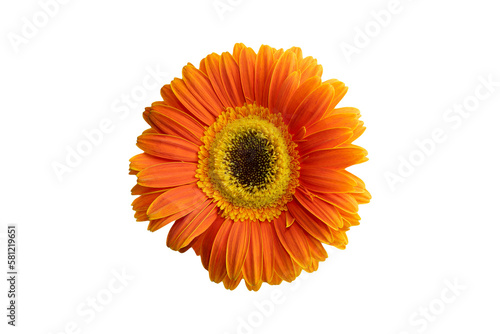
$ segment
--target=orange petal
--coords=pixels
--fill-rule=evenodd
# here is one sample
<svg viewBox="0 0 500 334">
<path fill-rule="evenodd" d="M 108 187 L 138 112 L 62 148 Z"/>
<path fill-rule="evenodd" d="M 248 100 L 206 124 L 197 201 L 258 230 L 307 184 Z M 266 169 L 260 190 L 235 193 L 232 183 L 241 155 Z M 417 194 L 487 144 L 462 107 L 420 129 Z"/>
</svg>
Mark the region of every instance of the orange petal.
<svg viewBox="0 0 500 334">
<path fill-rule="evenodd" d="M 158 133 L 155 129 L 149 128 L 151 129 L 147 129 L 142 132 L 142 134 L 153 133 Z"/>
<path fill-rule="evenodd" d="M 350 213 L 341 209 L 342 208 L 338 207 L 337 208 L 342 217 L 344 221 L 344 228 L 346 228 L 350 226 L 355 226 L 359 225 L 360 218 L 359 214 L 355 213 Z"/>
<path fill-rule="evenodd" d="M 350 139 L 341 145 L 344 146 L 348 144 L 350 144 L 362 135 L 366 129 L 366 128 L 363 121 L 359 121 L 353 131 L 353 135 L 349 138 Z"/>
<path fill-rule="evenodd" d="M 273 61 L 277 61 L 284 53 L 284 50 L 281 48 L 278 50 L 274 48 L 272 48 L 273 50 Z"/>
<path fill-rule="evenodd" d="M 251 236 L 251 221 L 237 221 L 234 222 L 229 235 L 227 243 L 226 265 L 227 271 L 227 276 L 231 279 L 237 278 L 241 271 L 247 255 Z"/>
<path fill-rule="evenodd" d="M 218 215 L 215 220 L 206 231 L 199 236 L 202 240 L 200 248 L 200 256 L 203 266 L 207 271 L 209 267 L 210 258 L 213 245 L 216 236 L 225 220 L 225 219 Z"/>
<path fill-rule="evenodd" d="M 307 238 L 308 242 L 309 248 L 311 252 L 311 256 L 315 259 L 319 261 L 324 261 L 328 256 L 328 255 L 321 242 L 318 240 L 314 238 L 310 237 Z"/>
<path fill-rule="evenodd" d="M 302 72 L 304 72 L 306 68 L 308 68 L 312 63 L 317 64 L 317 60 L 311 56 L 309 56 L 302 59 L 299 64 L 299 70 Z"/>
<path fill-rule="evenodd" d="M 326 84 L 321 85 L 305 98 L 295 111 L 288 125 L 290 133 L 294 133 L 302 126 L 306 127 L 320 120 L 321 118 L 328 108 L 334 95 L 333 86 Z"/>
<path fill-rule="evenodd" d="M 135 211 L 143 211 L 147 210 L 153 201 L 163 193 L 159 192 L 155 193 L 142 195 L 134 199 L 133 203 L 132 201 L 132 206 Z"/>
<path fill-rule="evenodd" d="M 321 85 L 321 77 L 313 77 L 300 84 L 289 101 L 284 107 L 283 112 L 283 119 L 287 125 L 288 124 L 299 105 L 303 102 L 305 98 Z"/>
<path fill-rule="evenodd" d="M 201 234 L 201 235 L 193 239 L 191 243 L 189 244 L 194 251 L 195 251 L 196 255 L 200 256 L 203 242 L 205 235 L 206 234 Z"/>
<path fill-rule="evenodd" d="M 243 93 L 245 97 L 246 102 L 252 104 L 255 100 L 254 86 L 255 84 L 255 64 L 257 55 L 255 53 L 251 48 L 246 48 L 241 51 L 239 61 L 240 74 Z"/>
<path fill-rule="evenodd" d="M 306 232 L 320 241 L 324 243 L 329 243 L 333 241 L 333 237 L 332 233 L 326 224 L 322 222 L 300 204 L 297 200 L 293 200 L 287 204 L 288 209 L 291 215 L 295 218 L 295 222 L 299 224 Z"/>
<path fill-rule="evenodd" d="M 204 200 L 206 201 L 202 201 L 197 204 L 193 206 L 187 207 L 186 208 L 182 210 L 165 217 L 157 219 L 151 219 L 148 229 L 153 232 L 163 227 L 171 222 L 175 221 L 185 216 L 194 210 L 203 205 L 210 200 L 208 199 Z"/>
<path fill-rule="evenodd" d="M 302 267 L 306 267 L 310 265 L 311 261 L 311 257 L 309 248 L 306 237 L 301 227 L 296 224 L 286 227 L 285 217 L 283 217 L 291 214 L 285 211 L 273 222 L 279 239 L 281 243 L 293 259 Z M 293 219 L 291 218 L 286 220 Z"/>
<path fill-rule="evenodd" d="M 337 231 L 332 231 L 332 232 L 334 236 L 334 241 L 330 244 L 340 249 L 345 249 L 347 244 L 348 244 L 348 239 L 346 234 L 345 231 L 339 230 Z"/>
<path fill-rule="evenodd" d="M 226 275 L 223 280 L 224 287 L 229 290 L 234 290 L 240 283 L 243 277 L 241 273 L 240 274 L 235 280 L 231 279 Z"/>
<path fill-rule="evenodd" d="M 301 157 L 303 165 L 311 168 L 324 167 L 330 169 L 343 169 L 352 165 L 364 162 L 368 160 L 366 157 L 367 151 L 359 146 L 351 145 L 348 147 L 344 147 L 336 148 L 313 152 L 305 156 Z"/>
<path fill-rule="evenodd" d="M 154 124 L 164 133 L 184 138 L 198 145 L 202 145 L 201 139 L 203 136 L 204 129 L 202 125 L 192 117 L 183 111 L 167 106 L 160 106 L 153 104 L 153 109 L 149 117 Z"/>
<path fill-rule="evenodd" d="M 208 76 L 208 72 L 207 71 L 205 58 L 200 61 L 199 70 L 204 73 L 204 74 Z"/>
<path fill-rule="evenodd" d="M 216 54 L 217 53 L 213 53 L 205 58 L 205 63 L 208 77 L 211 83 L 213 88 L 223 105 L 227 107 L 231 106 L 231 102 L 226 92 L 221 78 L 220 71 L 220 65 L 221 59 L 220 55 Z"/>
<path fill-rule="evenodd" d="M 304 142 L 304 138 L 306 135 L 307 131 L 306 127 L 302 126 L 293 136 L 294 141 L 300 145 L 300 144 Z"/>
<path fill-rule="evenodd" d="M 262 236 L 263 261 L 262 278 L 264 281 L 269 282 L 272 280 L 274 272 L 275 251 L 274 250 L 274 227 L 271 223 L 267 222 L 261 222 L 260 225 Z"/>
<path fill-rule="evenodd" d="M 277 64 L 277 59 L 276 59 L 271 66 L 270 70 L 265 82 L 264 83 L 262 101 L 261 107 L 262 106 L 266 108 L 269 108 L 269 91 L 271 83 L 272 75 L 274 71 Z"/>
<path fill-rule="evenodd" d="M 190 249 L 191 247 L 191 245 L 189 245 L 187 246 L 182 248 L 178 250 L 180 254 L 181 253 L 184 253 Z"/>
<path fill-rule="evenodd" d="M 317 218 L 326 224 L 333 229 L 337 230 L 343 226 L 342 218 L 335 206 L 318 198 L 315 198 L 311 196 L 307 196 L 300 188 L 297 188 L 294 195 L 295 197 L 303 207 L 311 213 Z"/>
<path fill-rule="evenodd" d="M 353 193 L 351 194 L 354 198 L 359 204 L 365 204 L 369 203 L 372 197 L 370 193 L 365 189 L 363 192 L 359 193 Z"/>
<path fill-rule="evenodd" d="M 297 61 L 295 53 L 287 51 L 279 58 L 277 62 L 273 72 L 271 76 L 268 97 L 268 104 L 271 111 L 275 110 L 278 99 L 278 95 L 283 84 L 289 75 L 293 72 L 297 71 Z"/>
<path fill-rule="evenodd" d="M 180 161 L 198 162 L 198 153 L 199 147 L 187 140 L 182 138 L 169 135 L 157 134 L 143 134 L 138 137 L 137 142 L 137 146 L 143 150 L 144 152 L 157 157 Z"/>
<path fill-rule="evenodd" d="M 256 60 L 255 65 L 255 99 L 258 105 L 263 105 L 264 97 L 265 95 L 267 98 L 267 94 L 264 90 L 265 83 L 273 63 L 273 56 L 272 49 L 266 45 L 262 45 L 258 51 Z"/>
<path fill-rule="evenodd" d="M 359 220 L 355 220 L 349 217 L 347 217 L 343 215 L 343 219 L 344 227 L 356 226 L 360 225 L 360 224 Z"/>
<path fill-rule="evenodd" d="M 220 114 L 224 107 L 218 98 L 214 90 L 208 77 L 204 73 L 197 69 L 193 66 L 185 66 L 182 71 L 183 79 L 187 86 L 191 92 L 202 105 L 216 117 Z"/>
<path fill-rule="evenodd" d="M 165 102 L 165 104 L 172 107 L 183 111 L 188 112 L 187 108 L 183 105 L 175 95 L 171 87 L 171 85 L 164 85 L 161 90 L 161 93 L 160 91 L 162 97 Z"/>
<path fill-rule="evenodd" d="M 275 229 L 273 229 L 274 260 L 274 266 L 275 272 L 273 275 L 273 281 L 275 276 L 279 276 L 283 280 L 288 282 L 292 282 L 295 278 L 295 274 L 292 260 L 290 256 L 281 243 L 277 234 L 276 233 Z"/>
<path fill-rule="evenodd" d="M 271 285 L 277 285 L 281 284 L 283 280 L 278 274 L 274 274 L 272 277 L 272 280 L 268 281 L 267 282 Z"/>
<path fill-rule="evenodd" d="M 155 188 L 145 187 L 138 184 L 136 184 L 131 190 L 131 194 L 134 195 L 141 195 L 153 193 L 162 192 L 168 189 L 166 188 Z"/>
<path fill-rule="evenodd" d="M 145 187 L 160 188 L 173 187 L 196 182 L 199 180 L 195 177 L 197 166 L 197 164 L 184 162 L 170 162 L 149 167 L 143 170 L 137 175 L 138 179 L 137 183 Z"/>
<path fill-rule="evenodd" d="M 314 151 L 318 151 L 337 147 L 347 141 L 352 135 L 352 131 L 348 128 L 334 128 L 315 133 L 312 135 L 308 136 L 301 141 L 298 147 L 301 156 L 310 153 Z M 306 133 L 307 135 L 307 128 Z"/>
<path fill-rule="evenodd" d="M 188 185 L 184 185 L 167 191 L 160 196 L 152 203 L 147 212 L 150 219 L 156 219 L 166 217 L 189 208 L 193 208 L 198 205 L 206 199 L 206 196 L 196 184 L 190 184 Z"/>
<path fill-rule="evenodd" d="M 359 118 L 361 114 L 358 108 L 350 107 L 343 107 L 339 108 L 336 108 L 333 110 L 331 115 L 350 114 L 356 114 Z"/>
<path fill-rule="evenodd" d="M 303 58 L 303 54 L 301 48 L 297 47 L 292 47 L 286 51 L 290 51 L 296 54 L 297 60 L 299 63 L 301 62 Z"/>
<path fill-rule="evenodd" d="M 262 282 L 258 282 L 260 283 L 256 285 L 251 285 L 247 282 L 245 280 L 245 284 L 248 290 L 251 291 L 258 291 L 260 288 L 262 284 Z"/>
<path fill-rule="evenodd" d="M 202 122 L 207 125 L 211 125 L 215 120 L 215 116 L 207 109 L 201 104 L 188 88 L 184 80 L 175 77 L 171 84 L 172 89 L 176 96 L 181 102 L 189 112 L 192 115 Z"/>
<path fill-rule="evenodd" d="M 292 217 L 291 214 L 285 214 L 285 215 L 284 219 L 286 228 L 290 227 L 293 223 L 295 220 L 296 219 Z"/>
<path fill-rule="evenodd" d="M 196 244 L 200 245 L 199 244 L 198 240 L 201 239 L 198 237 L 196 238 L 195 238 L 189 243 L 185 246 L 184 246 L 178 250 L 178 252 L 183 253 L 187 251 L 192 248 L 198 256 L 198 252 L 194 250 L 193 246 Z M 196 210 L 197 210 L 200 208 L 198 207 Z M 200 206 L 204 206 L 205 202 L 203 205 Z M 174 224 L 175 226 L 175 223 Z"/>
<path fill-rule="evenodd" d="M 196 210 L 192 211 L 191 213 L 176 221 L 176 222 L 172 227 L 169 232 L 167 240 L 167 246 L 174 250 L 178 250 L 187 245 L 194 239 L 206 231 L 212 224 L 216 220 L 218 211 L 216 205 L 208 201 L 206 205 L 201 206 Z"/>
<path fill-rule="evenodd" d="M 299 86 L 300 80 L 300 71 L 295 71 L 290 73 L 281 86 L 281 87 L 276 100 L 276 104 L 273 111 L 283 113 L 292 97 L 295 92 Z"/>
<path fill-rule="evenodd" d="M 236 43 L 233 48 L 233 54 L 232 54 L 234 59 L 238 65 L 239 63 L 240 56 L 243 50 L 247 49 L 247 47 L 242 43 Z"/>
<path fill-rule="evenodd" d="M 293 257 L 292 260 L 294 269 L 295 277 L 298 277 L 304 268 L 297 263 L 297 262 L 293 260 Z M 312 262 L 312 259 L 311 260 Z"/>
<path fill-rule="evenodd" d="M 332 193 L 317 193 L 316 196 L 333 205 L 349 213 L 357 213 L 358 209 L 358 203 L 351 194 L 340 193 L 336 194 Z"/>
<path fill-rule="evenodd" d="M 342 82 L 336 79 L 331 79 L 324 82 L 333 85 L 335 91 L 335 95 L 330 106 L 330 108 L 327 112 L 324 117 L 328 117 L 340 101 L 346 94 L 348 90 L 348 87 Z"/>
<path fill-rule="evenodd" d="M 338 172 L 340 172 L 346 176 L 354 182 L 359 187 L 365 188 L 366 187 L 364 182 L 360 178 L 353 174 L 348 171 L 344 170 L 342 170 Z"/>
<path fill-rule="evenodd" d="M 317 60 L 311 57 L 307 57 L 303 59 L 299 65 L 301 73 L 302 82 L 304 82 L 310 78 L 316 76 L 321 77 L 323 72 L 323 68 L 322 66 L 317 64 Z"/>
<path fill-rule="evenodd" d="M 152 121 L 151 121 L 149 116 L 151 112 L 151 108 L 150 107 L 146 107 L 145 110 L 142 115 L 143 115 L 143 119 L 147 122 L 149 126 L 151 126 L 156 133 L 161 133 L 161 130 L 158 129 Z"/>
<path fill-rule="evenodd" d="M 238 65 L 231 54 L 227 52 L 223 52 L 221 56 L 221 61 L 219 65 L 220 69 L 220 73 L 222 82 L 226 92 L 231 102 L 233 107 L 243 106 L 245 99 L 241 85 L 241 80 Z"/>
<path fill-rule="evenodd" d="M 299 180 L 302 185 L 309 190 L 325 193 L 345 193 L 354 191 L 354 187 L 356 184 L 353 180 L 339 171 L 321 167 L 313 168 L 305 166 L 300 170 L 300 175 Z"/>
<path fill-rule="evenodd" d="M 243 267 L 243 275 L 245 279 L 250 285 L 257 285 L 262 282 L 263 262 L 263 248 L 261 226 L 260 228 L 261 222 L 251 222 L 250 225 L 251 233 L 250 238 L 250 242 L 246 258 Z"/>
<path fill-rule="evenodd" d="M 313 258 L 310 266 L 304 269 L 306 272 L 311 273 L 317 270 L 318 270 L 319 266 L 319 261 Z"/>
<path fill-rule="evenodd" d="M 146 213 L 146 210 L 142 210 L 140 211 L 136 211 L 135 215 L 134 213 L 134 218 L 136 218 L 136 221 L 147 221 L 149 220 Z"/>
<path fill-rule="evenodd" d="M 336 128 L 347 128 L 354 129 L 358 124 L 358 119 L 359 115 L 351 113 L 349 114 L 344 114 L 332 115 L 326 118 L 324 118 L 308 127 L 306 137 L 325 130 Z"/>
<path fill-rule="evenodd" d="M 328 117 L 336 115 L 354 115 L 358 118 L 360 117 L 360 113 L 359 109 L 351 107 L 344 107 L 340 108 L 335 108 L 332 110 L 331 111 L 329 116 L 326 117 Z"/>
<path fill-rule="evenodd" d="M 141 153 L 141 154 L 136 155 L 130 159 L 130 169 L 138 171 L 140 171 L 148 167 L 164 163 L 169 161 L 169 160 L 151 155 L 145 153 Z"/>
<path fill-rule="evenodd" d="M 169 223 L 173 221 L 174 220 L 168 220 L 165 216 L 165 218 L 150 220 L 149 224 L 147 229 L 152 232 L 154 232 L 165 226 Z"/>
<path fill-rule="evenodd" d="M 223 223 L 218 232 L 214 240 L 212 247 L 208 268 L 210 280 L 219 284 L 227 274 L 226 269 L 226 263 L 227 245 L 229 237 L 232 227 L 233 223 L 230 219 L 226 219 Z"/>
</svg>

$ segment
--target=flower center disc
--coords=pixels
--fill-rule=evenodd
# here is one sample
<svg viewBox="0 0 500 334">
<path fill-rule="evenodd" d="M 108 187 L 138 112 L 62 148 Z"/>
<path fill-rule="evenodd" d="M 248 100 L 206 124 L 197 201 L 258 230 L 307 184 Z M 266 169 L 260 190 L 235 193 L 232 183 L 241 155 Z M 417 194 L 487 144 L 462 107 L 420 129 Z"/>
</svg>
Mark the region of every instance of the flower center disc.
<svg viewBox="0 0 500 334">
<path fill-rule="evenodd" d="M 289 166 L 290 160 L 285 142 L 279 130 L 268 121 L 251 115 L 234 121 L 229 124 L 220 132 L 216 136 L 210 151 L 209 165 L 210 169 L 209 175 L 222 195 L 233 204 L 240 207 L 260 208 L 273 203 L 282 196 L 286 191 L 290 177 L 290 170 Z"/>
<path fill-rule="evenodd" d="M 254 129 L 238 132 L 233 138 L 229 139 L 229 144 L 231 148 L 227 150 L 223 162 L 229 167 L 227 173 L 234 177 L 237 183 L 250 191 L 265 189 L 267 184 L 274 178 L 276 163 L 278 156 L 274 153 L 275 149 L 270 140 L 264 133 Z"/>
<path fill-rule="evenodd" d="M 265 108 L 249 105 L 235 109 L 230 108 L 219 116 L 217 120 L 206 132 L 202 140 L 205 144 L 200 150 L 197 176 L 200 181 L 198 185 L 208 196 L 217 200 L 217 204 L 223 211 L 224 216 L 237 220 L 249 219 L 254 220 L 271 220 L 283 211 L 285 204 L 291 200 L 294 190 L 298 183 L 298 167 L 296 146 L 281 119 L 280 114 L 272 114 Z"/>
</svg>

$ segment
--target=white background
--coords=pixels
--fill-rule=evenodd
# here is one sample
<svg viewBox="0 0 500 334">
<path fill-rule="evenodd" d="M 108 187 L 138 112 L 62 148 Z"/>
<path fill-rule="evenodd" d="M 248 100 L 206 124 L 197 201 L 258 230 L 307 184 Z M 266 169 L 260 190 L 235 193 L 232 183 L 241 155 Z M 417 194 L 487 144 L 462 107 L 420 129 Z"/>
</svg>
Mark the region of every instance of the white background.
<svg viewBox="0 0 500 334">
<path fill-rule="evenodd" d="M 221 0 L 231 8 L 219 14 L 212 0 L 186 1 L 69 1 L 58 6 L 46 23 L 39 1 L 1 1 L 1 113 L 0 134 L 2 178 L 0 232 L 2 272 L 6 273 L 6 224 L 18 223 L 19 243 L 18 328 L 6 326 L 7 280 L 0 281 L 1 333 L 305 333 L 499 333 L 500 294 L 498 265 L 500 221 L 498 216 L 500 89 L 499 9 L 492 0 L 457 1 L 403 0 L 382 28 L 372 15 L 390 7 L 390 0 L 364 1 L 301 1 Z M 301 47 L 305 55 L 315 56 L 324 68 L 323 79 L 339 78 L 351 88 L 339 106 L 359 107 L 368 130 L 356 143 L 368 149 L 370 161 L 350 169 L 365 180 L 374 200 L 361 208 L 362 224 L 348 232 L 350 243 L 344 252 L 329 246 L 329 257 L 314 274 L 302 274 L 296 283 L 271 287 L 265 284 L 259 292 L 248 292 L 243 285 L 232 292 L 210 281 L 197 256 L 191 251 L 182 255 L 167 248 L 165 242 L 169 226 L 151 234 L 145 222 L 135 222 L 130 204 L 135 177 L 128 175 L 128 159 L 141 151 L 135 145 L 137 135 L 147 127 L 141 116 L 144 107 L 160 98 L 160 87 L 178 75 L 188 61 L 196 65 L 209 53 L 231 51 L 237 41 L 257 49 L 263 43 L 278 48 Z M 69 150 L 87 140 L 83 132 L 95 129 L 107 118 L 113 126 L 98 145 L 59 180 L 53 169 L 54 161 L 64 164 Z M 392 189 L 386 179 L 388 173 L 397 174 L 401 159 L 422 157 L 415 142 L 431 138 L 434 129 L 442 129 L 445 139 Z M 124 109 L 123 95 L 140 94 L 143 80 L 156 68 L 165 73 L 162 84 L 150 80 L 146 93 Z M 463 119 L 446 111 L 465 102 L 479 104 Z M 131 277 L 124 286 L 114 280 L 114 273 L 123 271 Z M 94 312 L 87 303 L 97 297 L 106 304 Z M 491 93 L 481 84 L 480 77 L 497 82 Z M 340 46 L 357 47 L 357 53 L 347 58 Z M 26 21 L 41 26 L 24 37 Z M 371 29 L 368 43 L 358 33 L 365 28 Z M 486 96 L 481 101 L 473 97 L 477 89 Z M 461 285 L 455 295 L 446 285 Z M 16 47 L 12 37 L 26 38 Z M 428 319 L 419 314 L 429 309 Z M 262 311 L 255 303 L 266 305 Z"/>
</svg>

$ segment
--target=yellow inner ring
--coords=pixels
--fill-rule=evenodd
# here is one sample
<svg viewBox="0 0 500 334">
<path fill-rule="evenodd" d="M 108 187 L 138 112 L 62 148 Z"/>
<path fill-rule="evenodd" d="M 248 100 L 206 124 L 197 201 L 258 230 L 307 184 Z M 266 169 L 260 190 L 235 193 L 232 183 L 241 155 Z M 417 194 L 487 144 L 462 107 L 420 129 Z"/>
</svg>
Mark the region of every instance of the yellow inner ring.
<svg viewBox="0 0 500 334">
<path fill-rule="evenodd" d="M 217 133 L 209 151 L 209 176 L 214 186 L 226 200 L 239 207 L 254 208 L 262 208 L 275 202 L 285 194 L 290 180 L 290 158 L 287 151 L 287 146 L 280 130 L 268 121 L 256 115 L 250 115 L 246 117 L 234 120 Z M 241 175 L 246 173 L 251 175 Z"/>
<path fill-rule="evenodd" d="M 272 113 L 267 108 L 246 103 L 243 107 L 228 108 L 219 115 L 216 121 L 205 130 L 204 135 L 201 139 L 203 143 L 198 153 L 198 167 L 196 173 L 198 187 L 219 207 L 221 216 L 236 221 L 244 220 L 257 221 L 272 221 L 280 215 L 287 208 L 286 204 L 293 200 L 293 195 L 298 184 L 300 165 L 298 161 L 299 156 L 291 136 L 279 113 Z M 253 164 L 252 156 L 248 156 L 246 150 L 257 149 L 256 160 L 262 159 L 261 164 Z"/>
</svg>

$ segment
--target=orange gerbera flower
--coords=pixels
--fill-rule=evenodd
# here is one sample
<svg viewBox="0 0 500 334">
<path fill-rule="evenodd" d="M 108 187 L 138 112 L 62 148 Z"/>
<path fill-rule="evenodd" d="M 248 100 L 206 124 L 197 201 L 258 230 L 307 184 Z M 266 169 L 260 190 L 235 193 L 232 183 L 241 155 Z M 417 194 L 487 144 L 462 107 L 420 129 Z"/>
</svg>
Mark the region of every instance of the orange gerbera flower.
<svg viewBox="0 0 500 334">
<path fill-rule="evenodd" d="M 322 66 L 312 57 L 303 57 L 301 49 L 295 47 L 285 51 L 262 45 L 258 53 L 240 43 L 235 45 L 233 53 L 211 54 L 202 60 L 198 69 L 190 63 L 182 69 L 182 79 L 176 78 L 160 90 L 164 101 L 154 103 L 144 111 L 144 118 L 151 127 L 138 137 L 137 146 L 145 152 L 132 157 L 130 165 L 131 174 L 137 174 L 137 184 L 132 190 L 132 195 L 140 195 L 132 204 L 138 221 L 149 221 L 148 229 L 153 232 L 174 221 L 167 238 L 167 246 L 183 253 L 191 247 L 199 256 L 212 281 L 224 284 L 227 289 L 235 289 L 243 278 L 248 289 L 257 291 L 263 283 L 276 284 L 293 281 L 302 271 L 313 272 L 327 256 L 323 243 L 344 249 L 347 243 L 346 231 L 352 226 L 359 225 L 358 204 L 368 203 L 371 197 L 362 180 L 344 169 L 349 166 L 366 161 L 366 150 L 351 143 L 366 129 L 356 108 L 335 108 L 347 91 L 347 86 L 335 79 L 322 82 Z"/>
</svg>

